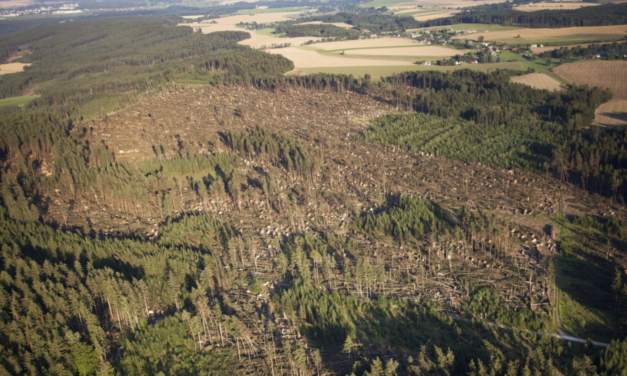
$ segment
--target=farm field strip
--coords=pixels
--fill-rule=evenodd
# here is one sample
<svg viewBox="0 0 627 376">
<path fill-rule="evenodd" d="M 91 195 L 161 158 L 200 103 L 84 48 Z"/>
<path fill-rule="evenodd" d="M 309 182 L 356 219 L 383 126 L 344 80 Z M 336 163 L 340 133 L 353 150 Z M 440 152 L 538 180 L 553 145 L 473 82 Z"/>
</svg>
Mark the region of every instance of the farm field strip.
<svg viewBox="0 0 627 376">
<path fill-rule="evenodd" d="M 544 3 L 526 4 L 515 7 L 514 10 L 520 11 L 531 12 L 542 10 L 567 10 L 578 9 L 584 7 L 600 5 L 598 3 L 582 2 L 561 2 L 559 3 Z"/>
<path fill-rule="evenodd" d="M 574 27 L 553 29 L 545 28 L 523 28 L 510 30 L 496 31 L 489 31 L 453 37 L 453 39 L 471 39 L 475 40 L 481 36 L 490 41 L 515 44 L 537 43 L 560 42 L 573 42 L 573 43 L 598 40 L 603 40 L 622 39 L 627 33 L 627 25 L 614 25 L 609 26 Z"/>
<path fill-rule="evenodd" d="M 508 69 L 521 71 L 523 69 L 520 63 L 515 62 L 512 63 L 476 64 L 472 65 L 452 66 L 424 66 L 415 64 L 382 66 L 336 66 L 320 67 L 298 68 L 288 74 L 301 75 L 316 73 L 344 74 L 348 75 L 351 74 L 355 76 L 363 76 L 369 73 L 373 79 L 389 76 L 406 71 L 423 71 L 427 70 L 446 71 L 451 71 L 461 69 L 470 69 L 480 71 L 487 71 L 495 69 Z"/>
<path fill-rule="evenodd" d="M 345 50 L 345 54 L 352 55 L 360 54 L 361 55 L 386 56 L 416 56 L 414 57 L 452 56 L 464 54 L 470 50 L 457 50 L 455 49 L 437 46 L 401 46 L 397 47 L 386 47 L 366 49 L 349 49 Z"/>
<path fill-rule="evenodd" d="M 484 0 L 480 1 L 468 0 L 423 0 L 411 1 L 409 2 L 405 0 L 379 0 L 359 5 L 362 7 L 380 7 L 385 6 L 391 10 L 414 7 L 412 8 L 417 8 L 418 6 L 429 7 L 469 7 L 484 4 L 493 4 L 505 2 L 507 0 Z"/>
<path fill-rule="evenodd" d="M 405 65 L 409 66 L 414 65 L 410 62 L 379 59 L 380 60 L 342 57 L 338 55 L 326 53 L 319 53 L 316 51 L 294 47 L 268 50 L 269 53 L 280 54 L 293 61 L 296 69 L 307 68 L 334 67 L 374 66 Z"/>
</svg>

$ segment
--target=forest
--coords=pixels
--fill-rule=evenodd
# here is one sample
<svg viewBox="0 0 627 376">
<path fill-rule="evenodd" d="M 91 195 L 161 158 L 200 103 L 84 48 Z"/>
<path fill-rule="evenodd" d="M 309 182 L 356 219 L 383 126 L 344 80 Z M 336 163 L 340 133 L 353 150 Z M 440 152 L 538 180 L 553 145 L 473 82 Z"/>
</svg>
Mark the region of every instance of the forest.
<svg viewBox="0 0 627 376">
<path fill-rule="evenodd" d="M 401 82 L 426 90 L 414 96 L 400 90 L 394 91 L 399 108 L 413 108 L 418 114 L 390 115 L 375 120 L 363 137 L 370 142 L 381 142 L 405 147 L 415 152 L 425 152 L 457 159 L 477 161 L 507 168 L 516 167 L 542 171 L 554 169 L 562 180 L 570 180 L 593 192 L 624 200 L 627 186 L 624 143 L 625 139 L 624 130 L 606 130 L 602 135 L 595 126 L 591 132 L 581 132 L 583 128 L 592 122 L 595 108 L 611 98 L 611 93 L 596 88 L 572 87 L 568 92 L 553 92 L 534 90 L 526 86 L 509 82 L 509 73 L 504 71 L 487 74 L 468 71 L 460 71 L 449 74 L 435 72 L 408 73 L 390 78 L 390 82 Z M 476 143 L 477 138 L 490 143 L 491 147 Z"/>
<path fill-rule="evenodd" d="M 618 25 L 627 24 L 627 4 L 603 4 L 598 6 L 567 10 L 542 10 L 531 12 L 527 12 L 510 9 L 484 10 L 467 11 L 450 17 L 422 22 L 420 27 L 442 26 L 463 23 L 496 24 L 507 26 L 514 26 L 536 28 L 550 28 L 595 26 Z"/>
<path fill-rule="evenodd" d="M 298 37 L 307 36 L 327 38 L 336 38 L 359 39 L 360 34 L 357 30 L 347 29 L 332 25 L 321 25 L 311 24 L 309 25 L 280 25 L 275 28 L 275 33 L 280 34 L 284 34 L 288 37 Z"/>
<path fill-rule="evenodd" d="M 619 375 L 627 373 L 627 215 L 624 209 L 627 179 L 626 131 L 590 128 L 596 107 L 612 98 L 605 89 L 571 86 L 563 93 L 538 90 L 509 81 L 516 71 L 407 72 L 375 81 L 370 78 L 328 74 L 285 76 L 294 66 L 288 59 L 236 44 L 250 36 L 247 32 L 195 33 L 171 19 L 122 17 L 40 26 L 1 38 L 2 62 L 15 58 L 32 64 L 23 72 L 0 77 L 1 98 L 34 93 L 40 96 L 24 107 L 0 107 L 0 373 L 43 375 L 380 375 Z M 404 20 L 365 12 L 337 13 L 331 22 L 353 20 L 357 30 L 401 30 Z M 564 340 L 557 334 L 566 328 L 582 342 Z M 306 25 L 304 33 L 327 30 L 327 25 Z"/>
<path fill-rule="evenodd" d="M 355 12 L 340 12 L 329 15 L 314 15 L 307 17 L 300 18 L 301 22 L 321 21 L 327 23 L 343 22 L 353 26 L 354 29 L 364 32 L 366 30 L 373 32 L 380 32 L 403 31 L 407 29 L 416 28 L 420 27 L 421 23 L 417 21 L 411 16 L 398 16 L 384 15 L 381 11 L 374 9 L 366 8 L 357 13 Z"/>
</svg>

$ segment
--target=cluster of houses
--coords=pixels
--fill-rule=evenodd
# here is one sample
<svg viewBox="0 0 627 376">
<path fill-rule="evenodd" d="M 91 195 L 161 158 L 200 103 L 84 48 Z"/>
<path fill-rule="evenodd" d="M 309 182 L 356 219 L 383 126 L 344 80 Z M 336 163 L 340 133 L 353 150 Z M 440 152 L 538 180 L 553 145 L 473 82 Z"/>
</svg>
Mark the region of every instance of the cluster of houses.
<svg viewBox="0 0 627 376">
<path fill-rule="evenodd" d="M 15 17 L 32 14 L 64 14 L 79 13 L 83 11 L 76 9 L 79 5 L 76 3 L 66 3 L 64 4 L 54 4 L 44 5 L 37 7 L 28 7 L 8 9 L 0 9 L 0 17 Z"/>
</svg>

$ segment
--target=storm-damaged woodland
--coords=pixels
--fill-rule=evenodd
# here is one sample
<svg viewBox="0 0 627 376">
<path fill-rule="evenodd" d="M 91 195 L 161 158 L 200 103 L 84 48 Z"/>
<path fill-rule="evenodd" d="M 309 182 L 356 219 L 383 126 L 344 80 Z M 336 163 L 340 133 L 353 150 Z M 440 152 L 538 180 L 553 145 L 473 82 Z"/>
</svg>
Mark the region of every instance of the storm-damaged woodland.
<svg viewBox="0 0 627 376">
<path fill-rule="evenodd" d="M 225 34 L 211 37 L 221 43 L 219 64 L 201 64 L 200 53 L 144 65 L 161 77 L 151 85 L 108 86 L 106 72 L 83 78 L 103 81 L 103 94 L 46 91 L 29 108 L 1 108 L 0 147 L 2 174 L 0 305 L 0 369 L 7 374 L 146 374 L 395 375 L 545 375 L 618 374 L 625 371 L 627 321 L 625 131 L 589 128 L 596 107 L 612 96 L 597 88 L 573 87 L 562 93 L 534 90 L 508 81 L 513 72 L 416 72 L 376 81 L 345 76 L 282 77 L 290 64 L 280 57 L 259 58 Z M 96 100 L 114 93 L 127 98 L 109 112 Z M 244 64 L 231 64 L 230 53 L 249 55 Z M 82 83 L 60 72 L 58 77 L 82 89 Z M 565 333 L 597 344 L 564 340 Z M 85 107 L 96 116 L 81 116 Z"/>
</svg>

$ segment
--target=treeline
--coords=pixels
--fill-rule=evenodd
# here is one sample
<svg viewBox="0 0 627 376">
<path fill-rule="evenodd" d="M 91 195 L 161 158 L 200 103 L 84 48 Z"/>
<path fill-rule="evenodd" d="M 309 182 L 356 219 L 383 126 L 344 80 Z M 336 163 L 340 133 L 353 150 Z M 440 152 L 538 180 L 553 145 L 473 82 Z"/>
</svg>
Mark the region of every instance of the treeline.
<svg viewBox="0 0 627 376">
<path fill-rule="evenodd" d="M 627 131 L 623 129 L 606 129 L 602 134 L 598 128 L 594 127 L 591 132 L 575 134 L 569 142 L 564 144 L 554 153 L 553 166 L 559 173 L 562 179 L 566 179 L 581 184 L 584 188 L 597 193 L 615 197 L 620 197 L 624 198 L 627 193 L 627 151 L 625 146 L 627 142 Z"/>
<path fill-rule="evenodd" d="M 627 4 L 605 4 L 601 5 L 570 10 L 543 10 L 531 12 L 518 11 L 511 9 L 472 11 L 464 12 L 450 17 L 422 22 L 420 27 L 442 26 L 463 23 L 496 24 L 508 26 L 516 26 L 536 28 L 550 28 L 595 26 L 618 25 L 627 24 Z"/>
<path fill-rule="evenodd" d="M 371 11 L 362 13 L 344 12 L 340 12 L 330 15 L 324 15 L 305 17 L 301 19 L 302 22 L 321 21 L 327 23 L 343 22 L 353 26 L 354 29 L 363 32 L 368 29 L 371 32 L 379 32 L 402 31 L 408 29 L 420 27 L 421 23 L 415 20 L 415 18 L 408 16 L 395 16 L 385 15 L 376 11 Z"/>
<path fill-rule="evenodd" d="M 591 44 L 587 46 L 562 47 L 551 51 L 547 51 L 541 54 L 540 57 L 545 58 L 549 58 L 560 59 L 566 61 L 574 60 L 599 55 L 604 59 L 611 60 L 623 60 L 625 55 L 627 55 L 627 43 L 618 43 L 601 44 Z"/>
<path fill-rule="evenodd" d="M 333 25 L 328 25 L 311 24 L 307 25 L 278 25 L 275 30 L 276 35 L 284 33 L 288 37 L 301 37 L 308 36 L 326 38 L 338 38 L 359 39 L 360 33 L 356 30 L 343 28 Z"/>
<path fill-rule="evenodd" d="M 512 72 L 501 70 L 485 73 L 468 70 L 460 70 L 452 72 L 406 72 L 387 79 L 389 83 L 407 85 L 423 90 L 415 96 L 407 95 L 401 85 L 395 94 L 398 105 L 403 108 L 408 108 L 442 117 L 460 117 L 485 125 L 496 125 L 516 120 L 557 122 L 569 129 L 579 129 L 589 125 L 594 118 L 594 110 L 601 104 L 611 99 L 611 93 L 597 88 L 571 87 L 567 92 L 549 92 L 510 82 Z"/>
<path fill-rule="evenodd" d="M 22 60 L 34 64 L 24 72 L 1 76 L 0 81 L 0 97 L 18 96 L 36 84 L 41 95 L 31 106 L 46 106 L 61 105 L 77 107 L 99 98 L 136 93 L 158 88 L 174 81 L 177 75 L 192 73 L 196 71 L 217 72 L 207 77 L 209 83 L 222 79 L 228 82 L 235 80 L 246 81 L 252 76 L 277 75 L 293 68 L 293 64 L 282 56 L 266 54 L 235 43 L 249 37 L 246 32 L 223 32 L 207 35 L 193 33 L 192 28 L 178 27 L 173 20 L 148 18 L 138 19 L 104 19 L 87 22 L 76 22 L 59 25 L 47 25 L 9 36 L 0 42 L 0 54 L 3 60 L 18 54 L 23 54 Z M 231 80 L 227 76 L 238 77 Z M 49 83 L 54 78 L 54 84 Z"/>
</svg>

